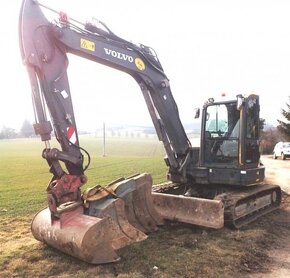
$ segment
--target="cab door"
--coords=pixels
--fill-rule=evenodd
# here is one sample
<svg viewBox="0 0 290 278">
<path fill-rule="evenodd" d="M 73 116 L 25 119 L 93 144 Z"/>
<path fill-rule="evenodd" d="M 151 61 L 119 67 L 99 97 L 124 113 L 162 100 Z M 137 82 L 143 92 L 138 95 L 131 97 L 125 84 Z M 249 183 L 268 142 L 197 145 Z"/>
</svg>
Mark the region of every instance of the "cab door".
<svg viewBox="0 0 290 278">
<path fill-rule="evenodd" d="M 259 111 L 260 113 L 259 97 L 255 95 L 251 95 L 246 99 L 243 111 L 243 115 L 244 123 L 242 131 L 243 134 L 241 142 L 241 164 L 245 167 L 242 167 L 246 169 L 248 168 L 257 167 L 259 163 L 260 159 L 259 144 Z"/>
</svg>

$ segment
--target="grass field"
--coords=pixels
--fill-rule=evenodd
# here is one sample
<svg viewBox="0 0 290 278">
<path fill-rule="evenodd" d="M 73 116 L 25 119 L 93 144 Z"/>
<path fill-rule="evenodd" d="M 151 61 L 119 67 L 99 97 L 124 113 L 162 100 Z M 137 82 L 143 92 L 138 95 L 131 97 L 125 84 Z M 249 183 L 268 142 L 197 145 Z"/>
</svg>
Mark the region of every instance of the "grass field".
<svg viewBox="0 0 290 278">
<path fill-rule="evenodd" d="M 32 213 L 46 205 L 46 187 L 52 175 L 48 171 L 48 166 L 45 160 L 41 158 L 41 153 L 44 146 L 38 139 L 20 139 L 18 140 L 12 140 L 0 141 L 0 211 L 1 215 L 10 216 L 20 216 Z M 124 177 L 132 175 L 139 172 L 147 172 L 152 174 L 154 181 L 159 182 L 166 178 L 166 168 L 163 159 L 164 153 L 163 148 L 157 139 L 121 139 L 119 138 L 107 140 L 106 149 L 107 156 L 103 158 L 102 142 L 102 138 L 86 137 L 80 139 L 83 147 L 91 154 L 91 164 L 86 173 L 88 177 L 88 182 L 83 188 L 97 184 L 105 185 L 110 182 L 120 177 Z M 55 142 L 51 145 L 56 146 Z"/>
<path fill-rule="evenodd" d="M 274 222 L 275 217 L 289 217 L 289 213 L 285 211 L 280 211 L 264 218 L 258 222 L 237 232 L 226 228 L 219 230 L 214 230 L 173 224 L 161 227 L 159 231 L 150 235 L 148 240 L 125 247 L 118 252 L 122 259 L 119 263 L 99 266 L 90 265 L 63 254 L 35 240 L 30 233 L 30 222 L 35 213 L 46 206 L 46 194 L 45 190 L 50 177 L 46 163 L 40 156 L 43 144 L 36 139 L 22 140 L 0 141 L 0 277 L 130 277 L 241 277 L 258 269 L 266 271 L 269 260 L 264 247 L 275 243 L 289 227 L 285 228 L 283 222 Z M 151 174 L 156 184 L 165 180 L 167 169 L 163 161 L 164 152 L 163 147 L 156 139 L 144 138 L 125 139 L 117 138 L 112 138 L 107 141 L 107 156 L 102 158 L 102 140 L 92 137 L 85 137 L 80 139 L 83 147 L 89 151 L 92 157 L 92 163 L 86 173 L 89 179 L 87 187 L 97 183 L 103 185 L 122 176 L 126 177 L 139 172 L 147 172 Z M 271 230 L 275 224 L 275 231 Z"/>
</svg>

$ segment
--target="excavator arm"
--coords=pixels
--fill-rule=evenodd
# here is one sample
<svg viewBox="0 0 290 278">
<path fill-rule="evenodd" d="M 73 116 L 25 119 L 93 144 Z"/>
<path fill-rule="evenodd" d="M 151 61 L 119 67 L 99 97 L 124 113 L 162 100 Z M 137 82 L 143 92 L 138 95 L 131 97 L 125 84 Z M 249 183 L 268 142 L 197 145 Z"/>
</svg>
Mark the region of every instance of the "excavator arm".
<svg viewBox="0 0 290 278">
<path fill-rule="evenodd" d="M 159 138 L 163 142 L 167 155 L 166 162 L 169 167 L 169 173 L 178 181 L 186 181 L 185 171 L 181 171 L 191 150 L 191 146 L 180 120 L 177 106 L 171 92 L 169 82 L 155 53 L 152 49 L 143 45 L 137 45 L 118 37 L 109 30 L 103 23 L 101 29 L 90 23 L 82 24 L 73 24 L 65 14 L 61 13 L 58 22 L 50 23 L 40 9 L 40 4 L 36 1 L 27 0 L 23 2 L 20 17 L 20 41 L 22 56 L 29 73 L 32 87 L 32 94 L 36 117 L 35 131 L 47 143 L 50 138 L 51 126 L 45 115 L 45 106 L 42 96 L 43 96 L 51 116 L 56 137 L 62 147 L 61 151 L 47 147 L 43 152 L 43 156 L 47 161 L 55 178 L 60 178 L 64 173 L 59 164 L 59 160 L 64 162 L 70 175 L 83 175 L 83 156 L 80 150 L 67 73 L 68 62 L 67 53 L 71 53 L 101 64 L 108 66 L 127 73 L 133 77 L 139 84 L 144 97 L 155 128 Z"/>
</svg>

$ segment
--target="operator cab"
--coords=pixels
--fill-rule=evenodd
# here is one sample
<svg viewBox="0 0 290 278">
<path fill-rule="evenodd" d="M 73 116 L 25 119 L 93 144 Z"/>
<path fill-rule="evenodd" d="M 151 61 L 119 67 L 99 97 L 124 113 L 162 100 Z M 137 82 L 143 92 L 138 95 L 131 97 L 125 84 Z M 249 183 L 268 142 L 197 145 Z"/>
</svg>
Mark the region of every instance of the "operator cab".
<svg viewBox="0 0 290 278">
<path fill-rule="evenodd" d="M 236 100 L 215 102 L 212 98 L 205 103 L 202 112 L 201 145 L 200 158 L 200 166 L 209 169 L 209 179 L 211 182 L 220 181 L 226 183 L 230 180 L 234 184 L 252 184 L 256 179 L 259 180 L 264 176 L 264 170 L 260 164 L 259 141 L 259 99 L 257 95 L 252 95 L 245 97 L 239 95 Z M 258 170 L 255 174 L 253 169 Z"/>
</svg>

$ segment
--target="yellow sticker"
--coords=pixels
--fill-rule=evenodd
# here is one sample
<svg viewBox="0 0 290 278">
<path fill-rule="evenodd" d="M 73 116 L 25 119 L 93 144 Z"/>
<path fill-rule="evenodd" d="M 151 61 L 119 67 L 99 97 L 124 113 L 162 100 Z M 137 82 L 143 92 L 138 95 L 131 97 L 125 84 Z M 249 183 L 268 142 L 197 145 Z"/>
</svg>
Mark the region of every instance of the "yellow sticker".
<svg viewBox="0 0 290 278">
<path fill-rule="evenodd" d="M 95 51 L 95 43 L 91 41 L 84 39 L 81 38 L 80 43 L 80 47 L 87 50 L 91 51 Z"/>
<path fill-rule="evenodd" d="M 146 67 L 145 68 L 145 64 L 142 59 L 138 58 L 135 59 L 135 64 L 137 68 L 141 71 L 144 71 Z"/>
</svg>

